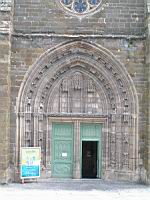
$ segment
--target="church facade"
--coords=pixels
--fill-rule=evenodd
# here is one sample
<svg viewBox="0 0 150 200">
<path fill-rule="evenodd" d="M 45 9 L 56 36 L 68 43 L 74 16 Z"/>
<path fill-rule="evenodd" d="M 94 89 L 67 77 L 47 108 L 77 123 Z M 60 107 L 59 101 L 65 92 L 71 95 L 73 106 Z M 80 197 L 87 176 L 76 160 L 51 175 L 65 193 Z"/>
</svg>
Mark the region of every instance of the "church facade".
<svg viewBox="0 0 150 200">
<path fill-rule="evenodd" d="M 0 182 L 19 181 L 20 177 L 20 157 L 21 147 L 41 147 L 41 178 L 72 178 L 76 179 L 89 178 L 97 178 L 105 180 L 123 180 L 150 183 L 150 55 L 150 17 L 150 1 L 140 0 L 56 0 L 0 0 L 0 100 L 1 104 L 0 111 Z"/>
</svg>

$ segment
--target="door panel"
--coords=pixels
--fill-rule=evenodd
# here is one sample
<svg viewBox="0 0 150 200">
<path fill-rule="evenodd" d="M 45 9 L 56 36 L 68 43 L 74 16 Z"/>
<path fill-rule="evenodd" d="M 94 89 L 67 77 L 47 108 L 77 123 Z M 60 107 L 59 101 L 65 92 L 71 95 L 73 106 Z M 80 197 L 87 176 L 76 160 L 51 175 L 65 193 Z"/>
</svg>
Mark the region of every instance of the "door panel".
<svg viewBox="0 0 150 200">
<path fill-rule="evenodd" d="M 85 140 L 90 140 L 88 139 L 95 140 L 100 140 L 101 138 L 101 124 L 87 123 L 81 123 L 81 129 L 80 127 L 81 131 L 81 138 Z"/>
<path fill-rule="evenodd" d="M 53 123 L 52 128 L 52 177 L 69 177 L 71 178 L 73 174 L 73 124 L 71 123 Z"/>
<path fill-rule="evenodd" d="M 63 161 L 61 162 L 72 162 L 72 141 L 68 140 L 65 141 L 61 140 L 55 140 L 54 143 L 54 160 L 59 162 Z"/>
</svg>

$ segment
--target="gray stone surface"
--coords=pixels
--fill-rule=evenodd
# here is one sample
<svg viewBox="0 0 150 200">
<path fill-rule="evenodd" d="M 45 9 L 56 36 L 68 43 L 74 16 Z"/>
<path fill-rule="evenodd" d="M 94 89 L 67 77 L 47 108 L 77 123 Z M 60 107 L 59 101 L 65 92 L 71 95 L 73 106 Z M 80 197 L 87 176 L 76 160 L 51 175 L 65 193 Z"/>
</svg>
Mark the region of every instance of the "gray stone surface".
<svg viewBox="0 0 150 200">
<path fill-rule="evenodd" d="M 44 63 L 39 58 L 52 48 L 57 49 L 58 45 L 69 42 L 78 41 L 101 46 L 109 52 L 110 56 L 113 54 L 116 60 L 119 61 L 130 77 L 136 89 L 139 103 L 137 107 L 139 110 L 138 133 L 137 140 L 139 148 L 134 151 L 139 153 L 136 159 L 131 156 L 129 160 L 137 160 L 138 169 L 136 169 L 137 175 L 135 174 L 134 180 L 139 179 L 139 174 L 141 174 L 141 181 L 147 182 L 150 176 L 150 127 L 150 117 L 149 76 L 149 62 L 149 31 L 150 23 L 149 14 L 149 1 L 147 10 L 143 0 L 129 0 L 131 1 L 107 0 L 104 1 L 105 5 L 103 9 L 95 13 L 82 18 L 68 13 L 58 6 L 57 1 L 51 0 L 34 0 L 30 1 L 26 0 L 16 0 L 12 1 L 8 0 L 6 1 L 0 1 L 0 102 L 1 106 L 0 111 L 0 175 L 0 182 L 7 182 L 9 179 L 13 181 L 18 175 L 19 160 L 18 155 L 20 147 L 19 140 L 19 132 L 17 124 L 17 111 L 18 97 L 21 92 L 20 88 L 21 84 L 25 84 L 25 78 L 29 75 L 29 70 L 37 65 L 40 68 Z M 122 128 L 123 132 L 125 127 L 117 126 L 118 132 Z M 133 130 L 128 126 L 130 134 Z M 123 174 L 120 174 L 120 179 L 123 179 Z M 130 144 L 132 150 L 132 144 L 134 138 Z M 11 5 L 15 8 L 11 10 Z M 42 165 L 46 165 L 44 160 Z M 21 125 L 22 130 L 25 127 Z M 30 80 L 29 82 L 28 89 L 30 86 Z M 58 55 L 58 60 L 61 53 Z M 50 62 L 53 60 L 50 58 Z M 146 11 L 147 15 L 145 16 Z"/>
<path fill-rule="evenodd" d="M 128 1 L 108 0 L 104 0 L 104 5 L 105 3 L 104 9 L 99 12 L 95 13 L 94 15 L 90 15 L 80 20 L 80 17 L 77 17 L 68 13 L 67 13 L 58 6 L 57 0 L 43 1 L 42 0 L 34 1 L 29 2 L 28 0 L 21 1 L 17 0 L 14 12 L 15 12 L 14 21 L 14 30 L 18 32 L 29 33 L 43 33 L 66 34 L 74 34 L 72 35 L 81 34 L 85 35 L 89 34 L 94 35 L 115 34 L 117 35 L 122 34 L 129 35 L 127 34 L 139 35 L 143 34 L 144 30 L 144 0 Z"/>
<path fill-rule="evenodd" d="M 10 160 L 9 156 L 10 132 L 10 73 L 9 75 L 10 69 L 10 50 L 11 46 L 10 41 L 10 34 L 9 36 L 10 28 L 10 20 L 11 22 L 10 12 L 1 12 L 2 11 L 1 6 L 1 2 L 0 0 L 0 106 L 0 156 L 0 183 L 7 182 L 9 178 L 9 160 Z"/>
</svg>

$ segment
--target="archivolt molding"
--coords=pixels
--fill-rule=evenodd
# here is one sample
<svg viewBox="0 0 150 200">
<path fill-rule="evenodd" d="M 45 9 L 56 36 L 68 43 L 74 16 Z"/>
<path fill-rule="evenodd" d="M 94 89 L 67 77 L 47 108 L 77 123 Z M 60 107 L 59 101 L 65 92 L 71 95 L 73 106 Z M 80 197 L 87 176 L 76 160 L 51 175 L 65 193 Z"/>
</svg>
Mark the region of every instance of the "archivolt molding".
<svg viewBox="0 0 150 200">
<path fill-rule="evenodd" d="M 95 44 L 92 44 L 84 42 L 76 41 L 78 42 L 72 42 L 64 43 L 53 48 L 52 48 L 43 54 L 32 67 L 27 73 L 24 82 L 28 81 L 32 81 L 31 80 L 32 77 L 39 73 L 43 74 L 44 70 L 45 72 L 47 67 L 48 70 L 51 66 L 52 69 L 54 63 L 59 62 L 62 57 L 65 63 L 67 63 L 67 59 L 69 55 L 77 54 L 76 55 L 76 56 L 81 55 L 87 55 L 88 58 L 92 58 L 91 61 L 95 60 L 101 63 L 106 65 L 106 69 L 113 68 L 113 67 L 119 72 L 121 72 L 121 77 L 126 76 L 126 79 L 130 82 L 132 82 L 132 87 L 134 87 L 132 80 L 126 70 L 116 59 L 111 52 L 102 47 Z M 30 78 L 29 76 L 30 73 Z"/>
<path fill-rule="evenodd" d="M 59 46 L 57 50 L 54 50 L 52 54 L 50 52 L 46 52 L 44 56 L 47 56 L 46 59 L 40 59 L 41 62 L 36 63 L 36 69 L 33 68 L 32 72 L 30 72 L 32 79 L 28 79 L 27 83 L 28 82 L 32 82 L 33 86 L 34 85 L 39 82 L 43 75 L 45 76 L 45 72 L 49 70 L 53 71 L 53 66 L 59 66 L 63 64 L 67 64 L 69 60 L 70 63 L 70 61 L 72 56 L 76 57 L 77 60 L 79 57 L 84 58 L 85 62 L 90 61 L 94 66 L 97 62 L 97 65 L 102 65 L 101 70 L 109 72 L 109 74 L 119 83 L 121 88 L 122 86 L 122 80 L 124 80 L 124 83 L 127 87 L 127 83 L 132 89 L 134 86 L 126 71 L 124 73 L 119 64 L 119 67 L 117 62 L 116 64 L 116 60 L 111 56 L 109 51 L 109 56 L 108 56 L 108 52 L 106 52 L 107 54 L 104 54 L 104 48 L 103 50 L 99 49 L 93 45 L 89 44 L 88 47 L 83 45 L 81 42 L 81 44 L 77 46 L 77 42 L 76 42 L 73 47 L 74 48 L 71 48 L 71 43 L 67 49 L 68 44 L 65 45 L 66 48 L 61 49 L 61 51 L 59 54 Z M 36 73 L 37 74 L 39 75 L 35 77 Z M 87 49 L 90 47 L 90 50 Z M 131 84 L 132 84 L 133 87 L 131 87 Z M 95 47 L 94 49 L 91 47 Z M 45 66 L 42 65 L 45 64 Z M 35 71 L 39 70 L 38 71 L 38 72 Z M 97 50 L 98 52 L 95 51 Z M 113 70 L 115 69 L 116 71 Z"/>
<path fill-rule="evenodd" d="M 47 84 L 45 84 L 44 89 L 42 86 L 40 90 L 42 91 L 42 97 L 39 96 L 41 95 L 39 91 L 38 95 L 39 94 L 36 99 L 38 101 L 40 97 L 43 104 L 44 104 L 44 99 L 46 99 L 47 93 L 51 93 L 51 92 L 50 88 L 52 87 L 54 82 L 55 82 L 63 76 L 72 71 L 79 70 L 84 71 L 82 72 L 89 74 L 87 75 L 91 77 L 98 83 L 96 84 L 100 84 L 98 82 L 101 81 L 101 85 L 103 85 L 103 90 L 105 90 L 105 94 L 109 95 L 108 96 L 107 99 L 113 103 L 115 100 L 119 105 L 120 101 L 119 94 L 117 93 L 117 89 L 113 81 L 112 81 L 107 78 L 107 73 L 104 77 L 104 75 L 102 75 L 102 69 L 100 73 L 96 68 L 91 65 L 88 64 L 88 58 L 86 62 L 81 59 L 83 58 L 79 56 L 76 58 L 75 56 L 73 59 L 67 58 L 71 61 L 70 62 L 68 65 L 65 63 L 64 63 L 59 67 L 57 67 L 55 68 L 56 72 L 55 74 L 51 73 L 51 75 L 47 74 L 47 76 L 50 78 L 44 78 L 47 80 Z M 80 58 L 80 63 L 79 61 Z M 97 79 L 96 77 L 97 75 Z M 90 60 L 89 61 L 90 63 Z M 109 92 L 106 92 L 107 91 Z M 117 97 L 119 98 L 116 98 Z"/>
<path fill-rule="evenodd" d="M 23 82 L 19 93 L 17 109 L 18 115 L 17 123 L 18 125 L 18 136 L 20 135 L 21 140 L 19 142 L 19 146 L 25 146 L 40 145 L 42 148 L 44 163 L 46 155 L 44 144 L 47 144 L 48 137 L 48 117 L 56 115 L 59 116 L 64 116 L 64 113 L 51 113 L 50 109 L 56 89 L 60 87 L 60 84 L 63 79 L 77 73 L 81 73 L 94 83 L 99 90 L 100 100 L 104 107 L 103 109 L 104 113 L 103 116 L 99 112 L 99 117 L 105 117 L 108 123 L 104 125 L 107 131 L 105 137 L 106 139 L 104 147 L 104 160 L 107 170 L 111 169 L 131 171 L 135 171 L 137 164 L 138 152 L 137 143 L 138 137 L 137 133 L 138 115 L 138 103 L 136 91 L 133 82 L 125 68 L 123 67 L 109 51 L 102 47 L 97 45 L 79 41 L 65 43 L 47 51 L 46 53 L 42 55 L 27 74 Z M 89 116 L 86 113 L 78 113 L 78 116 L 82 117 Z M 89 117 L 96 117 L 98 116 L 93 114 Z M 72 113 L 68 113 L 70 117 Z"/>
</svg>

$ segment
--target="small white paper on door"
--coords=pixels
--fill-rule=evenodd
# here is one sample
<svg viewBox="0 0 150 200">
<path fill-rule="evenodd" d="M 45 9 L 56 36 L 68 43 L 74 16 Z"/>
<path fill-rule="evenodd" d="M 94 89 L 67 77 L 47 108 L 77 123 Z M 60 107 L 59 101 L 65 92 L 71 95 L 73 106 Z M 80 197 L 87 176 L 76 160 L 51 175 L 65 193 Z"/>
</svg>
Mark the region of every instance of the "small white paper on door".
<svg viewBox="0 0 150 200">
<path fill-rule="evenodd" d="M 67 153 L 65 151 L 63 154 L 62 152 L 62 157 L 67 157 Z"/>
</svg>

